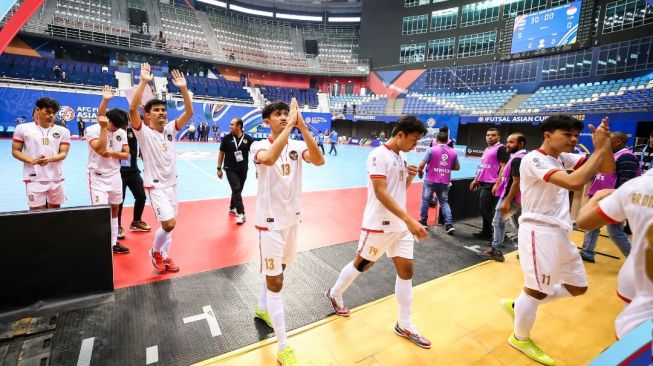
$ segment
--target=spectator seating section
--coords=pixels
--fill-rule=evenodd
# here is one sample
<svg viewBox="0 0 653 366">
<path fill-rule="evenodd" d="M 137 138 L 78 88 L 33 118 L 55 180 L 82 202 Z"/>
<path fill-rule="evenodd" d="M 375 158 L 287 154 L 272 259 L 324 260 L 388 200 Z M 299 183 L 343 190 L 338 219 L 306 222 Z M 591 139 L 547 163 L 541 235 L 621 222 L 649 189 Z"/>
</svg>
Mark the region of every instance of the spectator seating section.
<svg viewBox="0 0 653 366">
<path fill-rule="evenodd" d="M 228 81 L 221 78 L 215 79 L 188 75 L 186 78 L 189 88 L 193 93 L 194 95 L 203 96 L 212 96 L 247 101 L 251 102 L 252 99 L 247 90 L 245 90 L 240 82 L 232 81 Z M 180 91 L 172 82 L 171 80 L 168 80 L 167 88 L 170 93 L 179 93 Z"/>
<path fill-rule="evenodd" d="M 366 96 L 348 95 L 332 96 L 330 101 L 331 107 L 331 112 L 338 113 L 342 113 L 345 105 L 347 106 L 345 113 L 353 113 L 353 105 L 356 105 L 356 114 L 375 115 L 386 114 L 387 96 L 385 95 L 370 95 Z"/>
<path fill-rule="evenodd" d="M 516 95 L 516 90 L 500 90 L 496 91 L 459 93 L 418 94 L 414 93 L 408 95 L 405 101 L 403 109 L 403 113 L 444 113 L 479 114 L 491 114 L 496 112 Z"/>
<path fill-rule="evenodd" d="M 111 0 L 96 0 L 92 1 L 74 0 L 56 0 L 56 4 L 54 20 L 54 24 L 58 25 L 62 25 L 75 28 L 101 32 L 124 36 L 129 36 L 130 33 L 128 25 L 125 21 L 119 22 L 112 19 L 111 4 Z"/>
<path fill-rule="evenodd" d="M 580 84 L 541 87 L 522 104 L 515 112 L 521 113 L 566 112 L 581 112 L 611 110 L 627 110 L 653 108 L 653 74 L 641 77 Z"/>
<path fill-rule="evenodd" d="M 102 65 L 98 64 L 83 63 L 71 61 L 59 60 L 8 54 L 4 54 L 0 56 L 0 76 L 24 79 L 32 79 L 50 81 L 64 81 L 68 83 L 95 85 L 108 85 L 117 86 L 117 82 L 112 68 L 109 68 L 109 73 L 102 73 Z M 54 65 L 59 65 L 62 71 L 66 73 L 66 80 L 57 79 L 53 71 Z"/>
<path fill-rule="evenodd" d="M 161 18 L 164 36 L 166 37 L 166 43 L 172 52 L 175 50 L 193 53 L 200 57 L 205 57 L 212 58 L 207 39 L 201 27 L 198 23 L 197 16 L 194 10 L 181 6 L 168 5 L 161 3 L 159 5 L 161 12 Z"/>
<path fill-rule="evenodd" d="M 296 98 L 300 106 L 308 105 L 310 107 L 314 108 L 318 106 L 318 101 L 317 90 L 311 88 L 307 89 L 303 89 L 280 87 L 261 86 L 260 89 L 266 100 L 273 101 L 281 100 L 289 104 L 291 100 L 294 96 Z"/>
</svg>

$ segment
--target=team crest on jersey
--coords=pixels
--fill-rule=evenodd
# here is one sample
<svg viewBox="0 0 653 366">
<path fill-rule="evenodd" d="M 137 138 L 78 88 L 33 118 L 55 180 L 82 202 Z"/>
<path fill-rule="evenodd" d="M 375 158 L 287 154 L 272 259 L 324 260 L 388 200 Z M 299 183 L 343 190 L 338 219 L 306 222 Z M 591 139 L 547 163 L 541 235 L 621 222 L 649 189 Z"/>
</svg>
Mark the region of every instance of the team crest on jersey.
<svg viewBox="0 0 653 366">
<path fill-rule="evenodd" d="M 132 132 L 128 132 L 127 137 L 128 135 L 129 140 L 130 139 L 134 138 L 134 136 Z"/>
<path fill-rule="evenodd" d="M 167 137 L 168 141 L 172 141 L 173 139 L 172 135 L 170 134 L 168 134 Z"/>
<path fill-rule="evenodd" d="M 116 139 L 119 143 L 122 139 L 123 138 L 119 135 L 118 136 L 117 134 Z"/>
<path fill-rule="evenodd" d="M 52 134 L 53 138 L 58 139 L 60 138 L 60 134 L 56 132 Z"/>
<path fill-rule="evenodd" d="M 296 160 L 298 159 L 298 155 L 297 151 L 293 150 L 289 153 L 289 158 L 292 160 Z"/>
</svg>

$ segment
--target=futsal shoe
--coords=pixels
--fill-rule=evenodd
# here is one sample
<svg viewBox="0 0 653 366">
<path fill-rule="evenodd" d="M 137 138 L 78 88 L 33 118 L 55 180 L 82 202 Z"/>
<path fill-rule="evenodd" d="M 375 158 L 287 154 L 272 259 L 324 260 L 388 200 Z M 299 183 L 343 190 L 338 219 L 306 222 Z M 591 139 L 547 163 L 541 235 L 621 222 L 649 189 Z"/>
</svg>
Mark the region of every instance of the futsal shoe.
<svg viewBox="0 0 653 366">
<path fill-rule="evenodd" d="M 163 260 L 163 261 L 165 268 L 166 271 L 171 272 L 177 272 L 179 271 L 179 267 L 175 264 L 171 258 L 167 258 Z"/>
<path fill-rule="evenodd" d="M 246 222 L 246 218 L 244 214 L 238 214 L 237 216 L 236 224 L 241 225 Z"/>
<path fill-rule="evenodd" d="M 490 247 L 486 248 L 483 252 L 478 253 L 478 256 L 484 259 L 491 259 L 500 262 L 504 262 L 505 258 L 502 253 L 500 249 L 496 249 L 490 246 Z"/>
<path fill-rule="evenodd" d="M 451 224 L 447 224 L 445 225 L 445 229 L 447 233 L 447 234 L 451 235 L 455 232 L 455 228 Z"/>
<path fill-rule="evenodd" d="M 228 210 L 228 214 L 231 216 L 238 216 L 237 210 L 235 208 Z"/>
<path fill-rule="evenodd" d="M 420 220 L 419 222 L 424 228 L 428 228 L 428 225 L 426 220 Z"/>
<path fill-rule="evenodd" d="M 407 328 L 402 329 L 397 322 L 394 328 L 395 334 L 408 339 L 418 346 L 422 348 L 429 349 L 431 348 L 431 342 L 425 338 L 415 331 L 408 330 Z"/>
<path fill-rule="evenodd" d="M 152 264 L 155 269 L 160 272 L 165 272 L 166 268 L 163 258 L 160 252 L 154 251 L 153 247 L 150 251 L 150 256 Z"/>
<path fill-rule="evenodd" d="M 335 314 L 340 316 L 347 317 L 350 315 L 350 311 L 347 307 L 341 306 L 337 303 L 336 299 L 334 298 L 330 295 L 330 289 L 328 289 L 325 294 L 325 295 L 330 302 Z"/>
<path fill-rule="evenodd" d="M 131 231 L 142 232 L 148 232 L 151 230 L 151 226 L 150 226 L 146 223 L 143 221 L 133 221 L 130 225 L 130 229 Z"/>
<path fill-rule="evenodd" d="M 259 309 L 258 304 L 255 307 L 254 311 L 255 317 L 260 319 L 267 325 L 271 328 L 273 328 L 271 318 L 268 311 L 263 311 Z"/>
<path fill-rule="evenodd" d="M 126 247 L 125 247 L 118 243 L 116 243 L 112 248 L 114 254 L 127 254 L 131 251 Z"/>
<path fill-rule="evenodd" d="M 501 306 L 511 318 L 511 319 L 514 323 L 515 316 L 514 309 L 514 303 L 515 303 L 514 299 L 510 299 L 504 298 L 499 300 L 499 302 Z"/>
<path fill-rule="evenodd" d="M 555 366 L 555 361 L 551 357 L 546 354 L 530 339 L 523 341 L 517 340 L 513 332 L 508 339 L 508 343 L 514 348 L 520 351 L 530 358 L 544 365 L 551 366 Z"/>
<path fill-rule="evenodd" d="M 277 361 L 283 366 L 297 366 L 300 364 L 299 363 L 296 358 L 294 353 L 294 349 L 290 346 L 287 346 L 277 352 Z"/>
<path fill-rule="evenodd" d="M 117 239 L 122 240 L 124 240 L 126 238 L 124 230 L 122 227 L 119 227 L 117 238 Z"/>
</svg>

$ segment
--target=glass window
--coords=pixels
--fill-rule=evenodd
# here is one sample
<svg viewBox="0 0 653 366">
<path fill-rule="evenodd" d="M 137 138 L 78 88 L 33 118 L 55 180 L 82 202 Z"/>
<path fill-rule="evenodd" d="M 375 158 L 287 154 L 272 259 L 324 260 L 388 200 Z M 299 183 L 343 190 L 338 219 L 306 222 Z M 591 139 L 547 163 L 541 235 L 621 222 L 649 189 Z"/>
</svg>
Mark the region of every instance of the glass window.
<svg viewBox="0 0 653 366">
<path fill-rule="evenodd" d="M 403 18 L 402 30 L 402 34 L 405 35 L 425 33 L 428 31 L 428 16 L 426 13 L 425 15 L 411 16 Z"/>
<path fill-rule="evenodd" d="M 647 5 L 646 0 L 618 0 L 607 4 L 603 24 L 603 34 L 606 34 L 653 23 L 653 6 Z"/>
<path fill-rule="evenodd" d="M 433 89 L 448 88 L 452 87 L 452 78 L 453 74 L 450 68 L 433 68 L 426 71 L 425 86 L 428 89 Z"/>
<path fill-rule="evenodd" d="M 456 28 L 457 24 L 458 11 L 458 7 L 451 8 L 431 12 L 431 31 L 437 31 Z"/>
<path fill-rule="evenodd" d="M 571 2 L 575 1 L 577 0 L 552 0 L 552 2 L 551 6 L 553 7 L 561 5 L 564 5 Z"/>
<path fill-rule="evenodd" d="M 600 47 L 597 63 L 596 75 L 606 75 L 643 70 L 653 68 L 653 51 L 652 47 L 653 41 L 653 37 L 642 38 L 604 46 Z"/>
<path fill-rule="evenodd" d="M 570 53 L 548 56 L 543 59 L 542 81 L 560 80 L 567 79 L 585 77 L 589 77 L 592 64 L 592 55 L 593 53 L 591 49 L 584 50 Z"/>
<path fill-rule="evenodd" d="M 488 32 L 480 33 L 475 34 L 460 36 L 458 46 L 458 58 L 470 57 L 495 53 L 496 35 L 496 31 L 492 31 Z"/>
<path fill-rule="evenodd" d="M 503 18 L 515 17 L 515 16 L 524 14 L 543 9 L 546 7 L 547 0 L 505 0 L 503 14 Z"/>
<path fill-rule="evenodd" d="M 488 0 L 480 2 L 464 5 L 462 9 L 460 26 L 463 27 L 492 22 L 498 20 L 501 6 L 501 0 Z"/>
<path fill-rule="evenodd" d="M 473 65 L 457 67 L 455 73 L 455 77 L 453 83 L 453 87 L 464 88 L 471 87 L 490 86 L 492 79 L 492 72 L 493 64 L 480 64 L 478 65 Z"/>
<path fill-rule="evenodd" d="M 408 8 L 409 7 L 413 7 L 417 6 L 426 5 L 430 3 L 430 0 L 405 0 L 405 2 L 404 7 Z"/>
<path fill-rule="evenodd" d="M 529 59 L 525 60 L 522 60 L 498 63 L 495 78 L 495 84 L 499 85 L 504 84 L 523 83 L 532 82 L 536 80 L 537 73 L 538 59 Z"/>
<path fill-rule="evenodd" d="M 428 55 L 427 59 L 430 61 L 449 59 L 453 59 L 455 52 L 455 37 L 450 37 L 450 38 L 431 40 L 429 41 L 428 50 Z"/>
<path fill-rule="evenodd" d="M 425 58 L 425 46 L 424 42 L 419 44 L 402 44 L 400 51 L 400 63 L 404 64 L 409 63 L 414 63 L 423 62 Z"/>
</svg>

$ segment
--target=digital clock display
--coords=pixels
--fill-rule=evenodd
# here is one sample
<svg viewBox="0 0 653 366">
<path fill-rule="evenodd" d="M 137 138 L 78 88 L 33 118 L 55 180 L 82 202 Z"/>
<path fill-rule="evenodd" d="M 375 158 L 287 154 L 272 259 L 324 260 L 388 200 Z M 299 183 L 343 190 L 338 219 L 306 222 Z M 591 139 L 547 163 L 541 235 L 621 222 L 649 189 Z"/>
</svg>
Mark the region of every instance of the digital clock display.
<svg viewBox="0 0 653 366">
<path fill-rule="evenodd" d="M 511 48 L 511 54 L 534 51 L 542 49 L 574 44 L 577 40 L 578 28 L 581 10 L 581 1 L 576 1 L 561 6 L 529 14 L 521 15 L 515 18 Z"/>
</svg>

